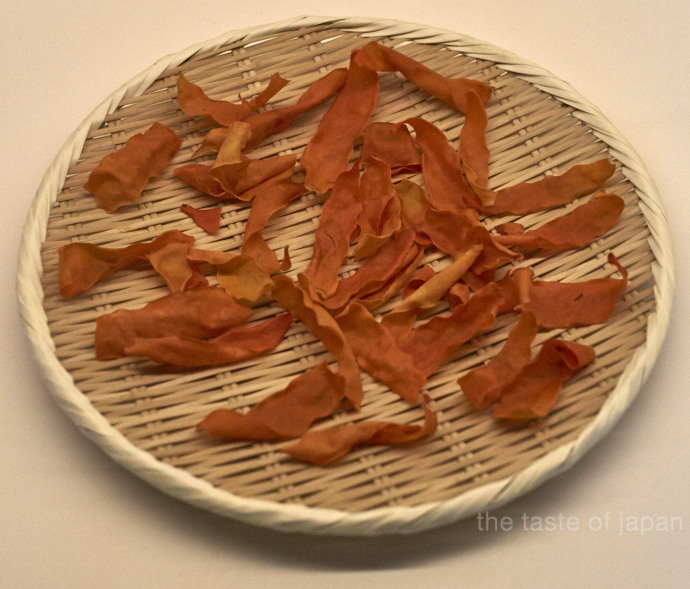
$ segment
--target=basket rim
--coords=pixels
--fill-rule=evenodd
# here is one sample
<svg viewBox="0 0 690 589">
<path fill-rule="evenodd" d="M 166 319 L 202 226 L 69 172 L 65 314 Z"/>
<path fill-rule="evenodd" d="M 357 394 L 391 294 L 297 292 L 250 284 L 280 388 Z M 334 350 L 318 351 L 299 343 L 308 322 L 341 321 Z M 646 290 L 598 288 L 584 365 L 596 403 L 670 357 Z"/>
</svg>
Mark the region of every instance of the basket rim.
<svg viewBox="0 0 690 589">
<path fill-rule="evenodd" d="M 120 87 L 97 106 L 71 134 L 44 175 L 27 216 L 20 246 L 16 283 L 20 314 L 42 377 L 55 401 L 81 432 L 124 468 L 163 492 L 198 507 L 231 518 L 277 530 L 318 534 L 367 536 L 394 533 L 414 533 L 460 520 L 483 510 L 493 510 L 513 500 L 573 466 L 590 449 L 613 428 L 639 392 L 657 358 L 669 324 L 674 284 L 671 241 L 663 205 L 641 158 L 599 110 L 572 87 L 543 68 L 497 46 L 455 32 L 396 20 L 302 16 L 281 21 L 232 31 L 164 57 Z M 607 144 L 621 164 L 623 173 L 634 184 L 643 214 L 651 232 L 649 243 L 656 259 L 652 267 L 656 308 L 649 316 L 645 342 L 639 346 L 603 407 L 576 439 L 553 450 L 514 475 L 464 492 L 452 499 L 415 506 L 379 508 L 358 513 L 246 498 L 221 490 L 183 470 L 157 460 L 153 455 L 133 445 L 90 404 L 57 358 L 42 303 L 40 247 L 46 233 L 50 208 L 60 191 L 68 168 L 78 158 L 89 132 L 114 110 L 124 97 L 140 95 L 166 68 L 177 65 L 199 52 L 220 47 L 231 42 L 315 26 L 372 35 L 382 35 L 418 43 L 440 44 L 469 56 L 490 61 L 576 109 L 574 114 L 590 127 L 597 137 Z"/>
</svg>

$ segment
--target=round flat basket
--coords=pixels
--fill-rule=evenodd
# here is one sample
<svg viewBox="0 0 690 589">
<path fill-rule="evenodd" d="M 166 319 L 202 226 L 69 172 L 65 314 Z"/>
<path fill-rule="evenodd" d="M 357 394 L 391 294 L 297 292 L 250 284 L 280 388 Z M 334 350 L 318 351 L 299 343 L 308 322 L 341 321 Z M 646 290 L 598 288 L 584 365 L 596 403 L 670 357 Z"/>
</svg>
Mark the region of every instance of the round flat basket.
<svg viewBox="0 0 690 589">
<path fill-rule="evenodd" d="M 395 21 L 301 17 L 267 26 L 235 31 L 160 60 L 104 100 L 73 133 L 46 174 L 31 208 L 21 249 L 18 282 L 21 313 L 43 375 L 58 404 L 84 433 L 120 464 L 165 493 L 218 514 L 273 529 L 320 534 L 365 535 L 419 532 L 499 507 L 568 468 L 609 431 L 636 396 L 656 358 L 668 324 L 673 283 L 672 259 L 664 214 L 653 184 L 635 152 L 598 110 L 564 82 L 515 55 L 466 36 Z M 187 116 L 177 103 L 176 79 L 181 72 L 213 98 L 234 101 L 256 95 L 276 72 L 290 82 L 263 109 L 292 105 L 312 82 L 334 69 L 347 66 L 351 51 L 373 40 L 393 48 L 446 77 L 468 77 L 488 83 L 494 89 L 488 104 L 489 187 L 495 189 L 564 172 L 572 166 L 608 157 L 617 167 L 604 188 L 625 200 L 622 216 L 610 231 L 584 248 L 523 260 L 539 279 L 568 282 L 621 275 L 607 259 L 612 252 L 628 272 L 627 288 L 606 323 L 546 333 L 593 346 L 597 359 L 565 384 L 550 415 L 527 425 L 505 426 L 486 411 L 474 410 L 458 385 L 458 376 L 496 356 L 512 323 L 500 315 L 491 329 L 473 338 L 430 376 L 424 389 L 439 425 L 432 435 L 412 447 L 362 446 L 328 467 L 305 464 L 281 452 L 282 441 L 244 442 L 209 439 L 195 427 L 211 411 L 222 407 L 245 411 L 316 363 L 333 360 L 321 342 L 295 321 L 278 347 L 263 356 L 234 365 L 190 370 L 168 370 L 137 357 L 97 361 L 94 349 L 95 322 L 100 315 L 119 309 L 136 309 L 167 293 L 165 283 L 151 270 L 124 270 L 69 300 L 58 291 L 58 247 L 77 240 L 114 248 L 152 239 L 169 228 L 195 236 L 197 248 L 239 252 L 250 204 L 223 201 L 221 231 L 210 236 L 179 210 L 186 203 L 200 208 L 220 204 L 176 178 L 173 168 L 205 159 L 195 153 L 211 126 L 207 118 Z M 138 203 L 106 214 L 82 186 L 101 158 L 156 122 L 169 126 L 184 142 L 171 164 L 148 184 Z M 380 95 L 373 119 L 398 122 L 415 117 L 427 118 L 456 142 L 464 117 L 416 87 L 397 72 L 380 73 Z M 323 197 L 308 191 L 271 218 L 262 235 L 279 257 L 289 245 L 292 277 L 303 271 L 310 260 Z M 326 420 L 324 425 L 369 419 L 418 424 L 421 413 L 363 372 L 364 399 L 360 412 L 344 412 Z M 326 102 L 301 115 L 290 128 L 266 139 L 251 157 L 294 153 L 299 158 L 331 102 Z M 498 222 L 518 220 L 529 228 L 563 214 L 567 206 L 519 217 L 483 220 L 491 231 Z M 430 257 L 421 262 L 442 266 L 444 259 Z"/>
</svg>

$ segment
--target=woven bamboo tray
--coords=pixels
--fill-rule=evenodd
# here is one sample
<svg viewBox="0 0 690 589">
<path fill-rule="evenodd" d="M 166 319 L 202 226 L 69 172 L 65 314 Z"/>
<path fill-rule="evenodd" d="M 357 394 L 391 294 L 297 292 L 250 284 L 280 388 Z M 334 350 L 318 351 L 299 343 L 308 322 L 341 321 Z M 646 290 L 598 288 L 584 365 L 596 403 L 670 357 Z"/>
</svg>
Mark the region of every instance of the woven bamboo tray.
<svg viewBox="0 0 690 589">
<path fill-rule="evenodd" d="M 673 274 L 667 224 L 654 186 L 636 153 L 597 109 L 566 84 L 543 69 L 501 49 L 455 33 L 400 22 L 302 17 L 276 24 L 236 31 L 160 60 L 104 100 L 73 133 L 46 174 L 29 214 L 20 255 L 18 286 L 21 312 L 40 368 L 57 403 L 89 438 L 124 467 L 168 494 L 219 514 L 275 529 L 323 534 L 367 535 L 417 532 L 500 506 L 568 468 L 611 429 L 638 392 L 657 356 L 669 319 Z M 469 76 L 490 83 L 496 90 L 488 105 L 491 188 L 532 180 L 608 155 L 618 168 L 605 187 L 625 198 L 626 207 L 617 227 L 586 249 L 526 261 L 540 278 L 573 281 L 615 274 L 605 257 L 612 251 L 629 271 L 629 287 L 607 324 L 570 330 L 563 336 L 595 346 L 597 361 L 565 386 L 555 412 L 535 425 L 510 428 L 497 424 L 488 413 L 472 411 L 455 381 L 462 372 L 491 358 L 505 339 L 509 325 L 499 320 L 495 328 L 472 341 L 430 379 L 427 390 L 440 424 L 433 437 L 412 448 L 364 447 L 327 469 L 303 465 L 278 452 L 280 444 L 210 442 L 195 431 L 195 424 L 213 408 L 247 408 L 329 354 L 296 323 L 281 346 L 269 356 L 237 366 L 193 371 L 165 372 L 135 358 L 101 363 L 94 358 L 93 337 L 96 316 L 118 308 L 138 308 L 167 291 L 152 272 L 123 272 L 69 301 L 57 294 L 57 247 L 76 239 L 114 248 L 151 239 L 166 229 L 177 228 L 195 236 L 199 247 L 228 250 L 239 249 L 248 209 L 232 204 L 225 205 L 221 230 L 215 237 L 205 234 L 178 210 L 183 202 L 202 207 L 212 203 L 171 176 L 172 167 L 189 162 L 209 124 L 184 115 L 176 103 L 175 79 L 180 70 L 215 98 L 251 97 L 263 87 L 272 73 L 278 72 L 291 83 L 272 100 L 268 108 L 292 103 L 313 80 L 334 68 L 347 65 L 350 51 L 372 39 L 388 44 L 446 76 Z M 185 140 L 173 164 L 147 188 L 140 202 L 113 215 L 103 213 L 81 186 L 99 159 L 157 120 L 168 125 Z M 463 119 L 395 74 L 381 74 L 381 100 L 374 118 L 399 121 L 412 116 L 423 116 L 456 138 Z M 273 220 L 264 235 L 278 253 L 289 243 L 294 274 L 306 268 L 321 202 L 310 193 Z M 416 422 L 420 414 L 365 376 L 365 400 L 360 417 Z M 295 126 L 260 147 L 256 157 L 291 152 L 300 154 L 324 112 L 326 105 L 300 118 Z M 524 225 L 538 224 L 564 211 L 559 210 L 522 217 Z"/>
</svg>

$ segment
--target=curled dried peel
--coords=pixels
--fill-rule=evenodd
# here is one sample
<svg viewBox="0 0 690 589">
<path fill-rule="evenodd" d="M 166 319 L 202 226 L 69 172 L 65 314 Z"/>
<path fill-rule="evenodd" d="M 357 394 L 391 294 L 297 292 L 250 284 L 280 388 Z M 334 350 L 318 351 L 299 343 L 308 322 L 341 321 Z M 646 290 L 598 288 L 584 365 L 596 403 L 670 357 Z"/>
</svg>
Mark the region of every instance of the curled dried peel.
<svg viewBox="0 0 690 589">
<path fill-rule="evenodd" d="M 416 289 L 420 287 L 428 280 L 436 274 L 434 270 L 430 265 L 426 264 L 414 273 L 409 282 L 406 283 L 402 291 L 402 298 L 404 299 L 411 295 Z"/>
<path fill-rule="evenodd" d="M 301 274 L 299 284 L 288 277 L 283 275 L 279 275 L 274 278 L 273 298 L 296 319 L 302 322 L 309 332 L 319 339 L 338 362 L 338 372 L 345 380 L 345 396 L 354 408 L 360 408 L 363 397 L 363 389 L 358 365 L 353 351 L 336 320 L 325 308 L 311 299 L 306 277 Z"/>
<path fill-rule="evenodd" d="M 301 159 L 306 172 L 305 187 L 319 193 L 325 193 L 332 187 L 337 177 L 347 169 L 349 161 L 354 149 L 354 142 L 366 126 L 377 103 L 379 88 L 378 73 L 362 66 L 357 61 L 358 49 L 352 53 L 344 85 L 328 110 L 320 121 L 316 133 L 308 142 Z"/>
<path fill-rule="evenodd" d="M 353 302 L 345 310 L 335 317 L 347 341 L 352 348 L 359 364 L 365 371 L 388 387 L 406 401 L 413 403 L 418 401 L 419 393 L 426 382 L 426 378 L 414 365 L 413 359 L 399 348 L 395 340 L 382 323 L 376 320 L 373 316 L 361 303 Z"/>
<path fill-rule="evenodd" d="M 188 164 L 178 167 L 173 170 L 173 174 L 184 182 L 206 194 L 215 198 L 226 200 L 238 198 L 232 191 L 227 191 L 223 188 L 218 180 L 211 175 L 211 165 L 198 163 L 196 164 Z"/>
<path fill-rule="evenodd" d="M 624 200 L 619 196 L 599 191 L 586 202 L 578 206 L 571 212 L 556 218 L 535 229 L 525 231 L 523 227 L 515 222 L 498 226 L 497 230 L 502 234 L 494 237 L 496 242 L 507 247 L 513 247 L 523 251 L 539 250 L 549 252 L 563 251 L 580 247 L 588 244 L 604 234 L 616 224 L 624 208 Z"/>
<path fill-rule="evenodd" d="M 273 216 L 303 194 L 305 185 L 295 182 L 280 182 L 268 187 L 256 195 L 252 201 L 249 216 L 246 223 L 241 249 L 241 253 L 253 258 L 259 267 L 269 274 L 273 274 L 281 270 L 289 270 L 290 260 L 286 255 L 282 265 L 279 261 L 275 253 L 268 245 L 263 237 L 262 232 Z"/>
<path fill-rule="evenodd" d="M 471 402 L 476 409 L 484 409 L 498 401 L 507 384 L 514 380 L 531 358 L 531 346 L 539 328 L 534 317 L 531 313 L 522 312 L 519 320 L 512 328 L 505 343 L 501 348 L 497 355 L 486 364 L 472 370 L 457 380 L 464 394 Z"/>
<path fill-rule="evenodd" d="M 161 337 L 138 336 L 132 344 L 125 347 L 125 355 L 146 358 L 158 363 L 190 368 L 229 365 L 260 356 L 274 349 L 283 341 L 285 334 L 293 320 L 287 312 L 252 325 L 233 327 L 219 335 L 209 339 L 190 338 L 177 335 L 165 335 Z"/>
<path fill-rule="evenodd" d="M 196 426 L 215 438 L 228 438 L 238 440 L 268 440 L 297 437 L 307 431 L 315 421 L 329 416 L 337 410 L 343 398 L 344 384 L 343 379 L 328 368 L 326 363 L 321 363 L 296 377 L 283 389 L 268 396 L 253 406 L 245 413 L 223 408 L 212 411 Z"/>
<path fill-rule="evenodd" d="M 464 77 L 456 78 L 446 78 L 414 59 L 397 50 L 378 42 L 372 41 L 363 46 L 359 58 L 360 62 L 373 70 L 381 72 L 399 72 L 411 82 L 422 90 L 440 100 L 445 104 L 463 113 L 467 110 L 467 95 L 473 93 L 480 97 L 483 103 L 487 102 L 493 92 L 491 86 L 481 81 Z"/>
<path fill-rule="evenodd" d="M 100 281 L 126 268 L 139 268 L 152 264 L 162 276 L 172 291 L 183 290 L 189 286 L 201 284 L 205 282 L 188 262 L 186 256 L 194 244 L 194 238 L 176 230 L 171 230 L 163 233 L 149 242 L 142 242 L 119 248 L 110 248 L 83 242 L 75 242 L 64 245 L 58 249 L 59 259 L 59 284 L 61 296 L 70 298 L 88 289 Z"/>
<path fill-rule="evenodd" d="M 374 159 L 384 161 L 391 169 L 392 174 L 403 172 L 417 172 L 421 170 L 421 157 L 416 147 L 413 139 L 406 125 L 390 123 L 382 121 L 375 121 L 368 124 L 363 132 L 360 158 L 364 162 Z"/>
<path fill-rule="evenodd" d="M 154 269 L 165 281 L 171 292 L 180 292 L 195 285 L 190 283 L 195 277 L 195 271 L 187 256 L 191 248 L 190 244 L 183 241 L 171 241 L 162 247 L 154 248 L 147 254 L 146 258 Z M 206 279 L 201 280 L 206 285 Z"/>
<path fill-rule="evenodd" d="M 290 105 L 273 110 L 257 113 L 249 116 L 244 120 L 251 126 L 251 137 L 246 146 L 245 150 L 251 150 L 257 147 L 265 138 L 285 130 L 292 125 L 297 118 L 311 109 L 323 103 L 341 90 L 345 83 L 347 74 L 347 68 L 336 68 L 315 81 L 307 88 L 294 105 Z"/>
<path fill-rule="evenodd" d="M 533 279 L 531 271 L 527 269 L 516 269 L 501 280 L 500 286 L 505 297 L 516 310 L 529 312 L 534 315 L 539 326 L 544 329 L 567 328 L 592 325 L 605 322 L 610 316 L 616 304 L 625 292 L 628 281 L 628 274 L 613 254 L 609 254 L 608 261 L 619 270 L 622 278 L 597 278 L 571 283 Z"/>
<path fill-rule="evenodd" d="M 194 248 L 189 252 L 188 257 L 191 261 L 209 264 L 215 267 L 217 281 L 220 287 L 244 304 L 253 306 L 263 303 L 270 299 L 270 295 L 273 288 L 273 282 L 268 272 L 260 266 L 256 259 L 248 255 Z"/>
<path fill-rule="evenodd" d="M 525 421 L 545 417 L 554 407 L 563 383 L 596 359 L 592 346 L 552 338 L 541 345 L 537 354 L 533 358 L 531 347 L 539 328 L 535 317 L 529 312 L 522 312 L 519 320 L 512 328 L 499 353 L 486 364 L 473 369 L 459 378 L 458 382 L 464 394 L 477 410 L 481 410 L 495 404 L 494 418 L 516 421 Z"/>
<path fill-rule="evenodd" d="M 461 279 L 470 268 L 479 255 L 482 249 L 481 245 L 476 245 L 458 254 L 450 264 L 428 279 L 391 311 L 391 313 L 401 313 L 413 310 L 420 310 L 433 308 L 449 291 L 453 285 Z"/>
<path fill-rule="evenodd" d="M 488 118 L 484 102 L 474 91 L 467 94 L 467 100 L 465 121 L 461 129 L 458 146 L 458 151 L 467 183 L 478 197 L 482 207 L 491 206 L 496 198 L 496 193 L 488 189 L 490 153 L 486 143 L 485 133 L 488 122 Z"/>
<path fill-rule="evenodd" d="M 550 413 L 556 402 L 563 383 L 571 378 L 579 371 L 595 360 L 594 348 L 587 345 L 555 339 L 551 339 L 544 343 L 535 358 L 525 365 L 515 378 L 506 384 L 497 403 L 493 414 L 495 418 L 522 421 L 530 420 L 544 417 Z"/>
<path fill-rule="evenodd" d="M 245 119 L 250 125 L 252 129 L 252 136 L 247 147 L 251 149 L 257 146 L 264 138 L 286 129 L 294 122 L 297 117 L 325 101 L 341 90 L 346 82 L 347 74 L 347 68 L 337 68 L 312 83 L 294 104 L 274 110 L 255 114 Z"/>
<path fill-rule="evenodd" d="M 216 100 L 209 98 L 200 86 L 189 81 L 184 74 L 180 73 L 177 78 L 177 95 L 180 108 L 189 116 L 203 116 L 211 119 L 218 124 L 227 126 L 245 117 L 254 110 L 264 105 L 279 91 L 285 86 L 288 82 L 277 74 L 273 74 L 267 86 L 251 100 L 243 100 L 239 103 L 234 103 L 224 100 Z"/>
<path fill-rule="evenodd" d="M 388 273 L 384 280 L 369 286 L 358 293 L 356 299 L 368 309 L 373 310 L 378 308 L 392 299 L 399 293 L 404 284 L 406 284 L 418 267 L 425 253 L 425 249 L 417 244 L 413 244 L 405 256 L 400 259 L 398 264 Z"/>
<path fill-rule="evenodd" d="M 248 201 L 253 199 L 267 187 L 281 182 L 291 175 L 297 159 L 295 154 L 280 155 L 261 159 L 251 159 L 242 153 L 251 135 L 250 125 L 242 121 L 237 121 L 231 124 L 213 164 L 209 166 L 191 165 L 180 167 L 174 171 L 177 176 L 212 196 L 225 199 L 232 198 Z"/>
<path fill-rule="evenodd" d="M 304 273 L 309 282 L 312 298 L 323 300 L 332 296 L 337 289 L 340 269 L 348 255 L 352 238 L 357 226 L 357 220 L 362 209 L 360 194 L 360 184 L 359 161 L 355 163 L 349 170 L 340 174 L 323 206 L 318 225 L 315 231 L 312 255 Z"/>
<path fill-rule="evenodd" d="M 412 118 L 405 121 L 415 130 L 415 141 L 422 151 L 422 172 L 430 205 L 437 210 L 444 212 L 458 212 L 468 208 L 481 206 L 480 202 L 465 180 L 462 167 L 456 149 L 452 146 L 443 132 L 435 125 L 421 118 Z"/>
<path fill-rule="evenodd" d="M 397 445 L 414 443 L 430 436 L 437 429 L 437 416 L 429 409 L 426 397 L 423 405 L 424 419 L 423 424 L 406 424 L 387 421 L 363 421 L 316 430 L 307 432 L 296 442 L 283 447 L 282 451 L 296 459 L 316 465 L 325 465 L 333 463 L 340 459 L 356 446 L 361 445 Z"/>
<path fill-rule="evenodd" d="M 488 270 L 492 270 L 508 262 L 521 258 L 521 254 L 513 251 L 499 243 L 482 223 L 476 210 L 469 208 L 463 208 L 456 210 L 440 210 L 431 205 L 424 189 L 415 183 L 404 180 L 396 184 L 396 190 L 401 202 L 401 213 L 407 224 L 416 230 L 416 241 L 421 244 L 432 245 L 440 250 L 453 256 L 476 246 L 481 246 L 481 250 L 471 270 L 478 275 Z"/>
<path fill-rule="evenodd" d="M 393 184 L 391 180 L 391 167 L 381 159 L 370 157 L 363 165 L 360 186 L 360 197 L 362 205 L 362 209 L 358 219 L 359 233 L 358 241 L 353 250 L 353 255 L 355 259 L 370 257 L 401 227 L 401 205 Z"/>
<path fill-rule="evenodd" d="M 481 212 L 488 214 L 516 214 L 520 215 L 567 204 L 573 201 L 577 198 L 594 192 L 603 186 L 607 179 L 611 177 L 615 170 L 615 166 L 608 159 L 604 158 L 591 163 L 575 165 L 559 175 L 549 175 L 540 180 L 520 183 L 497 191 L 492 206 L 481 206 Z"/>
<path fill-rule="evenodd" d="M 340 90 L 344 84 L 347 72 L 347 68 L 336 68 L 311 84 L 294 104 L 246 116 L 242 120 L 250 126 L 251 135 L 244 147 L 245 152 L 253 151 L 265 138 L 288 129 L 299 116 L 330 98 Z M 228 127 L 219 127 L 210 130 L 197 150 L 196 155 L 211 152 L 218 152 L 228 133 Z"/>
<path fill-rule="evenodd" d="M 224 194 L 228 194 L 239 200 L 248 201 L 255 197 L 263 189 L 284 180 L 292 175 L 296 162 L 296 154 L 285 154 L 257 160 L 243 157 L 239 163 L 216 160 L 209 173 L 217 181 Z"/>
<path fill-rule="evenodd" d="M 419 286 L 383 317 L 382 324 L 388 328 L 399 337 L 410 327 L 420 311 L 433 308 L 450 292 L 452 288 L 469 270 L 481 251 L 481 246 L 477 245 L 460 254 L 447 266 L 437 273 L 433 272 L 431 276 L 425 279 Z"/>
<path fill-rule="evenodd" d="M 180 208 L 181 212 L 190 217 L 194 222 L 198 226 L 211 235 L 218 232 L 220 228 L 222 213 L 221 209 L 217 207 L 206 209 L 200 209 L 184 203 Z"/>
<path fill-rule="evenodd" d="M 132 345 L 137 337 L 159 337 L 174 335 L 186 338 L 206 339 L 217 336 L 230 328 L 246 323 L 252 313 L 251 309 L 243 305 L 221 288 L 211 286 L 207 286 L 167 295 L 153 301 L 138 310 L 121 309 L 99 316 L 96 322 L 95 340 L 96 356 L 100 361 L 125 356 L 125 349 Z"/>
<path fill-rule="evenodd" d="M 157 122 L 144 132 L 131 137 L 121 149 L 103 157 L 92 171 L 83 187 L 94 196 L 99 206 L 108 213 L 113 213 L 121 207 L 137 202 L 151 177 L 159 175 L 166 167 L 182 145 L 182 141 L 169 127 Z"/>
<path fill-rule="evenodd" d="M 188 164 L 174 169 L 173 173 L 181 180 L 208 195 L 220 200 L 229 200 L 250 201 L 264 190 L 273 185 L 287 180 L 293 174 L 294 162 L 293 156 L 277 156 L 267 163 L 260 162 L 255 165 L 247 159 L 240 164 L 231 164 L 224 170 L 231 189 L 226 190 L 221 183 L 212 175 L 212 165 L 206 164 Z"/>
<path fill-rule="evenodd" d="M 225 165 L 239 164 L 243 162 L 243 151 L 251 136 L 251 128 L 249 124 L 241 121 L 236 121 L 226 128 L 226 134 L 222 144 L 220 146 L 219 150 L 212 168 L 213 171 L 218 167 Z"/>
<path fill-rule="evenodd" d="M 353 300 L 361 300 L 387 290 L 387 286 L 399 276 L 401 272 L 408 270 L 411 262 L 418 259 L 419 248 L 414 241 L 415 233 L 413 229 L 407 228 L 402 228 L 387 241 L 368 259 L 357 268 L 353 274 L 339 280 L 335 291 L 332 296 L 323 301 L 323 305 L 329 309 L 334 310 L 341 309 L 349 302 Z"/>
<path fill-rule="evenodd" d="M 407 332 L 398 342 L 400 348 L 414 358 L 415 366 L 424 374 L 429 376 L 458 349 L 476 335 L 492 327 L 503 298 L 496 284 L 491 284 L 476 293 L 464 304 L 459 306 L 450 313 L 438 315 Z"/>
</svg>

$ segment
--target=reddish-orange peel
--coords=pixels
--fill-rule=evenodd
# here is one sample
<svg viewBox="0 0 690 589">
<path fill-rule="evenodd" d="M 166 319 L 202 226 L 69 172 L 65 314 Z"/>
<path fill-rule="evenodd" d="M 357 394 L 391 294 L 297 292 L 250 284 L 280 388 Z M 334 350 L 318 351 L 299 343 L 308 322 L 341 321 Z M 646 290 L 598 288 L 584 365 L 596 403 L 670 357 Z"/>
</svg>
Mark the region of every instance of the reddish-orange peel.
<svg viewBox="0 0 690 589">
<path fill-rule="evenodd" d="M 179 107 L 189 116 L 206 116 L 218 124 L 227 126 L 243 118 L 256 109 L 265 104 L 279 91 L 289 82 L 277 74 L 273 74 L 267 86 L 258 94 L 250 100 L 242 100 L 238 103 L 234 103 L 224 100 L 216 100 L 209 98 L 201 87 L 189 81 L 184 74 L 180 73 L 177 78 L 177 91 Z"/>
<path fill-rule="evenodd" d="M 256 195 L 252 201 L 241 248 L 241 253 L 253 257 L 260 268 L 270 275 L 287 268 L 279 262 L 275 253 L 267 244 L 262 234 L 263 230 L 273 216 L 303 194 L 305 185 L 295 182 L 280 182 L 267 187 Z M 289 257 L 286 264 L 289 269 Z"/>
<path fill-rule="evenodd" d="M 160 337 L 172 335 L 188 338 L 204 339 L 217 336 L 230 328 L 243 324 L 249 319 L 252 313 L 251 309 L 241 304 L 221 288 L 208 286 L 166 295 L 153 301 L 139 309 L 121 309 L 99 316 L 96 322 L 95 340 L 96 354 L 99 361 L 123 356 L 126 348 L 133 344 L 137 337 Z"/>
<path fill-rule="evenodd" d="M 308 279 L 312 297 L 318 300 L 326 299 L 334 294 L 338 285 L 338 273 L 349 252 L 351 241 L 357 226 L 357 220 L 362 209 L 360 194 L 360 179 L 359 162 L 357 161 L 349 170 L 340 174 L 323 206 L 318 225 L 315 231 L 312 256 L 304 273 Z"/>
<path fill-rule="evenodd" d="M 376 72 L 360 65 L 357 60 L 358 50 L 352 52 L 345 84 L 320 122 L 315 135 L 309 141 L 300 160 L 306 171 L 306 187 L 318 193 L 324 193 L 332 187 L 337 177 L 348 168 L 349 161 L 354 149 L 354 142 L 364 129 L 377 103 L 379 88 L 378 76 Z"/>
<path fill-rule="evenodd" d="M 423 406 L 424 414 L 424 420 L 422 424 L 407 424 L 388 421 L 363 421 L 316 430 L 305 433 L 298 441 L 283 447 L 282 451 L 298 460 L 318 465 L 326 465 L 335 462 L 343 457 L 355 447 L 361 445 L 397 445 L 415 443 L 433 434 L 437 427 L 437 416 L 429 409 L 426 400 Z"/>
<path fill-rule="evenodd" d="M 497 243 L 524 251 L 542 250 L 548 252 L 564 251 L 577 248 L 590 243 L 604 234 L 616 224 L 624 208 L 624 202 L 622 198 L 616 195 L 603 192 L 598 192 L 585 203 L 578 206 L 571 212 L 545 223 L 538 228 L 526 231 L 521 225 L 514 223 L 498 226 L 497 230 L 503 234 L 494 237 Z"/>
<path fill-rule="evenodd" d="M 513 214 L 522 215 L 545 209 L 567 204 L 582 196 L 589 194 L 601 188 L 609 177 L 615 172 L 615 166 L 606 157 L 590 163 L 575 165 L 559 175 L 548 175 L 541 179 L 533 182 L 525 182 L 504 188 L 495 193 L 495 199 L 492 205 L 480 207 L 482 212 L 488 214 Z"/>
<path fill-rule="evenodd" d="M 262 355 L 272 350 L 283 341 L 284 336 L 292 321 L 290 314 L 284 313 L 255 324 L 244 326 L 233 327 L 219 335 L 210 339 L 202 339 L 182 337 L 178 335 L 165 335 L 161 337 L 137 337 L 132 344 L 125 348 L 125 355 L 146 358 L 158 363 L 190 368 L 225 365 L 236 363 Z"/>
<path fill-rule="evenodd" d="M 457 380 L 464 394 L 471 402 L 476 409 L 483 409 L 495 403 L 499 398 L 507 383 L 511 382 L 531 359 L 531 345 L 537 333 L 538 327 L 534 316 L 530 313 L 522 313 L 519 320 L 512 328 L 505 343 L 496 356 L 487 363 L 472 370 Z"/>
<path fill-rule="evenodd" d="M 627 270 L 623 268 L 613 254 L 609 254 L 608 261 L 619 270 L 622 278 L 597 278 L 576 282 L 567 282 L 540 280 L 533 280 L 531 271 L 525 268 L 515 270 L 498 282 L 506 300 L 512 301 L 513 308 L 533 314 L 539 326 L 544 329 L 565 328 L 591 325 L 605 322 L 614 310 L 615 305 L 625 292 L 627 286 L 628 276 Z"/>
<path fill-rule="evenodd" d="M 399 348 L 393 337 L 381 323 L 360 303 L 354 302 L 349 305 L 336 319 L 363 370 L 384 384 L 406 401 L 413 403 L 418 401 L 419 393 L 425 384 L 426 378 L 414 365 L 413 359 Z"/>
<path fill-rule="evenodd" d="M 219 207 L 215 207 L 206 209 L 200 209 L 184 203 L 180 208 L 181 212 L 190 217 L 198 227 L 210 234 L 215 234 L 219 231 L 221 222 L 222 211 Z"/>
<path fill-rule="evenodd" d="M 68 298 L 75 296 L 91 287 L 99 281 L 127 268 L 140 268 L 152 264 L 162 275 L 172 290 L 184 290 L 196 276 L 194 269 L 190 267 L 186 259 L 186 253 L 190 251 L 194 243 L 194 238 L 176 230 L 168 230 L 149 242 L 142 242 L 119 248 L 110 248 L 83 242 L 75 242 L 64 245 L 58 249 L 59 259 L 59 282 L 61 295 Z"/>
<path fill-rule="evenodd" d="M 467 97 L 469 93 L 475 93 L 485 104 L 490 97 L 492 92 L 491 86 L 481 81 L 464 77 L 454 78 L 446 78 L 426 66 L 419 61 L 379 42 L 372 41 L 363 46 L 361 50 L 360 62 L 373 70 L 381 72 L 389 72 L 398 71 L 411 82 L 424 91 L 440 100 L 447 105 L 464 113 L 467 108 Z"/>
<path fill-rule="evenodd" d="M 413 358 L 416 366 L 424 374 L 429 376 L 458 349 L 476 335 L 492 327 L 499 307 L 504 299 L 496 285 L 490 284 L 476 293 L 464 304 L 459 306 L 450 313 L 438 315 L 412 329 L 399 340 L 399 347 Z"/>
<path fill-rule="evenodd" d="M 338 362 L 338 373 L 345 379 L 345 387 L 344 394 L 354 408 L 360 408 L 363 397 L 363 391 L 360 373 L 356 358 L 340 327 L 332 315 L 323 307 L 311 299 L 306 277 L 301 275 L 299 284 L 288 277 L 283 275 L 279 275 L 274 278 L 273 298 L 296 319 L 300 321 L 313 335 L 319 339 Z"/>
<path fill-rule="evenodd" d="M 344 385 L 341 377 L 331 371 L 324 362 L 293 378 L 285 388 L 268 396 L 249 409 L 246 413 L 223 408 L 212 411 L 197 425 L 211 437 L 241 440 L 267 440 L 297 437 L 307 431 L 316 420 L 332 415 L 342 402 Z"/>
<path fill-rule="evenodd" d="M 121 149 L 103 157 L 90 174 L 83 187 L 94 196 L 99 206 L 108 213 L 113 213 L 121 207 L 135 203 L 140 197 L 150 178 L 159 175 L 166 167 L 180 148 L 182 141 L 171 129 L 160 123 L 156 122 L 144 132 L 132 136 Z"/>
<path fill-rule="evenodd" d="M 494 418 L 522 421 L 545 417 L 550 413 L 556 402 L 563 383 L 574 376 L 574 374 L 595 360 L 595 354 L 591 346 L 552 338 L 543 344 L 536 357 L 527 364 L 512 381 L 506 384 L 494 411 Z"/>
</svg>

